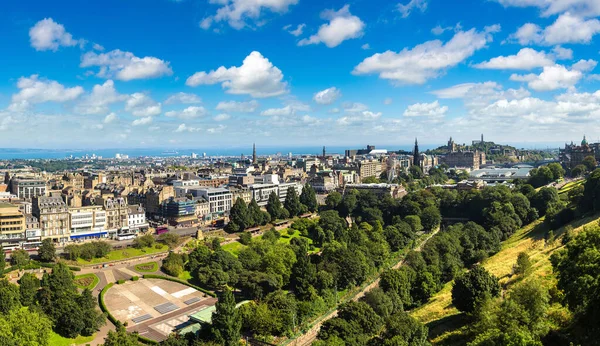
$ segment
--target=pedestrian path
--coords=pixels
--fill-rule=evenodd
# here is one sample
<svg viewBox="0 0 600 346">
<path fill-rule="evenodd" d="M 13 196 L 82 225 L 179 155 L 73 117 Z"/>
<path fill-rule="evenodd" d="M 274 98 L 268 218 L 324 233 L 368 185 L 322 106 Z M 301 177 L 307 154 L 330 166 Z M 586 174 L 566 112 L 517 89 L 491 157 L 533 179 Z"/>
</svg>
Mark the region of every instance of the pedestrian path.
<svg viewBox="0 0 600 346">
<path fill-rule="evenodd" d="M 111 270 L 107 270 L 102 272 L 104 273 L 107 283 L 112 283 L 116 282 L 113 271 Z"/>
</svg>

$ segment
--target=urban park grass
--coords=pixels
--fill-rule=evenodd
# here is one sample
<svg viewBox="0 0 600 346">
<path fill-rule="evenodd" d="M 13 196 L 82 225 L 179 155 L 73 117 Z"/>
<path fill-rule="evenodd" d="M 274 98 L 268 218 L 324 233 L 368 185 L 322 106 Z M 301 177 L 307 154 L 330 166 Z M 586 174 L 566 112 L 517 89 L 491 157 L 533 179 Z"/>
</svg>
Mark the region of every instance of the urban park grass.
<svg viewBox="0 0 600 346">
<path fill-rule="evenodd" d="M 168 246 L 159 243 L 160 247 L 161 248 L 151 247 L 140 249 L 135 248 L 117 249 L 111 251 L 104 257 L 98 258 L 94 258 L 90 261 L 85 260 L 81 258 L 77 258 L 77 263 L 81 265 L 97 264 L 114 261 L 123 260 L 139 256 L 165 252 L 168 251 Z"/>
<path fill-rule="evenodd" d="M 48 345 L 57 346 L 63 346 L 80 345 L 84 345 L 89 343 L 93 341 L 95 337 L 95 335 L 84 337 L 86 336 L 79 336 L 76 338 L 70 339 L 72 338 L 66 338 L 58 334 L 53 331 L 51 331 Z"/>
<path fill-rule="evenodd" d="M 97 275 L 92 273 L 88 273 L 90 274 L 86 274 L 75 276 L 74 281 L 75 285 L 79 288 L 83 289 L 87 288 L 91 290 L 93 290 L 99 282 L 99 279 Z"/>
<path fill-rule="evenodd" d="M 158 271 L 158 263 L 156 262 L 148 262 L 146 263 L 138 264 L 134 267 L 136 271 L 143 272 L 154 272 Z"/>
</svg>

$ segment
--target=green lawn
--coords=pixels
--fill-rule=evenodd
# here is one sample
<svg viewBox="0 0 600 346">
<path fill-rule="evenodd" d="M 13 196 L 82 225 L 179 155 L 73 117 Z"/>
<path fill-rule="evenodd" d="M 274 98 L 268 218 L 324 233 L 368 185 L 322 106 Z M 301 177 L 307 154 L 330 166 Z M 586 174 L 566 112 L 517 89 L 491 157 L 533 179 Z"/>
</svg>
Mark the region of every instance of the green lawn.
<svg viewBox="0 0 600 346">
<path fill-rule="evenodd" d="M 90 261 L 87 261 L 81 258 L 77 259 L 77 263 L 82 265 L 91 264 L 97 264 L 106 262 L 126 259 L 134 257 L 139 256 L 157 253 L 164 252 L 168 251 L 168 247 L 162 244 L 158 244 L 162 246 L 158 249 L 154 247 L 148 248 L 139 249 L 133 248 L 120 249 L 109 252 L 107 256 L 100 258 L 95 258 Z"/>
<path fill-rule="evenodd" d="M 146 263 L 138 264 L 134 267 L 136 271 L 143 272 L 154 272 L 158 270 L 158 263 L 156 262 L 148 262 Z"/>
<path fill-rule="evenodd" d="M 239 253 L 248 246 L 242 244 L 237 241 L 227 244 L 222 246 L 222 249 L 228 252 L 237 257 Z M 290 229 L 280 230 L 281 236 L 278 241 L 278 243 L 283 244 L 289 244 L 293 238 L 302 237 L 299 231 L 294 231 L 291 235 L 287 232 Z M 309 251 L 309 253 L 318 253 L 321 249 L 315 247 L 314 249 Z M 259 239 L 263 238 L 261 234 L 260 236 L 254 237 L 253 240 Z M 312 245 L 313 241 L 309 238 L 305 238 Z"/>
<path fill-rule="evenodd" d="M 182 280 L 189 281 L 192 279 L 191 273 L 190 272 L 186 270 L 187 271 L 184 271 L 180 274 L 179 274 L 178 278 Z"/>
<path fill-rule="evenodd" d="M 80 336 L 74 339 L 66 338 L 59 335 L 52 331 L 50 335 L 49 345 L 56 346 L 63 346 L 80 345 L 84 345 L 91 342 L 95 336 L 93 335 L 88 337 Z"/>
<path fill-rule="evenodd" d="M 99 282 L 99 280 L 98 276 L 92 273 L 88 273 L 90 274 L 86 274 L 75 276 L 74 281 L 75 279 L 75 285 L 79 288 L 83 289 L 87 288 L 91 290 L 93 290 Z M 89 284 L 85 285 L 84 282 L 89 282 Z"/>
</svg>

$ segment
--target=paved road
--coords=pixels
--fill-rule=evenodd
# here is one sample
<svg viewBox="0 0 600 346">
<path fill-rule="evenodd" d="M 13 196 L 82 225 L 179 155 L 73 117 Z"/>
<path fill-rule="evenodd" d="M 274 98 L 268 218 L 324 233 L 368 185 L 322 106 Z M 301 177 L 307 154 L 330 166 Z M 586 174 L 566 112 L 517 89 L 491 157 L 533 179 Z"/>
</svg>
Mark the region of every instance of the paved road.
<svg viewBox="0 0 600 346">
<path fill-rule="evenodd" d="M 324 322 L 328 320 L 337 316 L 338 311 L 337 309 L 332 312 L 324 317 L 305 333 L 287 344 L 287 345 L 300 346 L 304 346 L 311 345 L 316 339 L 321 326 Z M 378 277 L 375 281 L 356 294 L 351 300 L 356 301 L 364 296 L 366 293 L 379 286 L 380 278 Z M 439 231 L 439 227 L 437 230 L 427 235 L 427 236 L 415 249 L 415 251 L 420 251 L 427 242 L 434 235 Z M 404 263 L 404 258 L 391 268 L 393 269 L 397 269 L 401 267 Z"/>
</svg>

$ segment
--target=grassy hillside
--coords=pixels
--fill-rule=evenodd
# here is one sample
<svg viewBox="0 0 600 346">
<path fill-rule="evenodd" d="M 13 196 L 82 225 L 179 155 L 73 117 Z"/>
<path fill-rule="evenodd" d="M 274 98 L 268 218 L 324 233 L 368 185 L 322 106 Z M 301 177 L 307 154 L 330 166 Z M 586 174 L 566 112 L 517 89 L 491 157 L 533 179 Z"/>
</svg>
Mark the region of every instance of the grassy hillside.
<svg viewBox="0 0 600 346">
<path fill-rule="evenodd" d="M 500 252 L 485 260 L 482 264 L 487 270 L 498 278 L 503 289 L 507 290 L 520 279 L 517 275 L 512 275 L 513 266 L 516 262 L 519 253 L 525 252 L 529 255 L 533 265 L 532 271 L 529 277 L 542 278 L 550 286 L 556 279 L 552 271 L 550 260 L 551 253 L 563 247 L 559 238 L 567 228 L 572 227 L 575 233 L 587 226 L 597 224 L 600 214 L 577 220 L 553 232 L 558 239 L 549 244 L 545 240 L 548 230 L 541 219 L 522 228 L 503 243 Z M 460 337 L 467 321 L 462 313 L 452 306 L 451 288 L 454 282 L 448 282 L 442 290 L 432 297 L 428 303 L 412 311 L 411 315 L 428 325 L 430 332 L 430 339 L 434 344 L 453 345 L 459 345 L 464 344 L 464 340 Z"/>
</svg>

